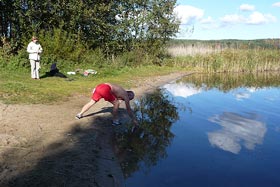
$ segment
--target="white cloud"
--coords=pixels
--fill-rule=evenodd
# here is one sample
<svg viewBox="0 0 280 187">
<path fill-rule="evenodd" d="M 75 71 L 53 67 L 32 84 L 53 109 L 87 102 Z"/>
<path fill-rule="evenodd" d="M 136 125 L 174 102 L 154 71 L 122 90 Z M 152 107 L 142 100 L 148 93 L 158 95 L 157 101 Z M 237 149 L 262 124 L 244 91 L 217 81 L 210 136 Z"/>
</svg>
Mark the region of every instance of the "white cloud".
<svg viewBox="0 0 280 187">
<path fill-rule="evenodd" d="M 254 5 L 244 4 L 243 4 L 238 8 L 242 11 L 251 11 L 255 10 L 255 6 Z"/>
<path fill-rule="evenodd" d="M 247 24 L 251 24 L 255 25 L 267 23 L 272 22 L 276 22 L 277 18 L 276 20 L 276 17 L 275 17 L 270 14 L 263 14 L 259 12 L 253 12 L 248 18 L 246 22 Z"/>
<path fill-rule="evenodd" d="M 234 14 L 230 15 L 226 15 L 223 17 L 219 19 L 225 24 L 236 24 L 244 22 L 245 18 L 242 16 L 237 14 Z"/>
<path fill-rule="evenodd" d="M 253 5 L 246 4 L 242 4 L 241 6 L 240 4 L 239 10 L 244 11 L 251 11 L 255 10 L 255 6 Z"/>
<path fill-rule="evenodd" d="M 245 24 L 256 25 L 268 23 L 272 22 L 276 22 L 277 20 L 278 19 L 274 16 L 270 14 L 265 14 L 255 11 L 247 17 L 242 16 L 244 15 L 234 14 L 230 15 L 226 15 L 220 19 L 224 25 L 235 24 L 240 24 L 244 23 Z"/>
<path fill-rule="evenodd" d="M 274 7 L 280 7 L 280 2 L 277 2 L 272 5 Z"/>
<path fill-rule="evenodd" d="M 213 24 L 214 22 L 213 18 L 209 16 L 207 18 L 203 19 L 201 19 L 200 23 L 203 24 Z"/>
<path fill-rule="evenodd" d="M 204 14 L 204 10 L 191 6 L 187 5 L 180 5 L 176 7 L 175 7 L 174 11 L 176 15 L 177 15 L 181 22 L 181 24 L 192 24 L 196 21 L 202 19 L 202 18 Z"/>
<path fill-rule="evenodd" d="M 212 17 L 208 16 L 207 18 L 201 20 L 200 23 L 201 25 L 202 23 L 201 28 L 207 30 L 211 29 L 215 29 L 220 28 L 220 26 L 217 21 L 215 21 Z"/>
</svg>

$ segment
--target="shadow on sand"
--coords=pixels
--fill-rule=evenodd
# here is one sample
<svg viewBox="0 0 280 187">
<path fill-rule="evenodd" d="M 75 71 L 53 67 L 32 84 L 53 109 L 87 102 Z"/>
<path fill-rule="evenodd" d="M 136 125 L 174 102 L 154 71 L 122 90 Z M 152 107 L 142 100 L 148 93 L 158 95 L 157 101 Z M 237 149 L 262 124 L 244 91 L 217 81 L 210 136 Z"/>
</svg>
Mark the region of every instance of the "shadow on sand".
<svg viewBox="0 0 280 187">
<path fill-rule="evenodd" d="M 68 132 L 64 133 L 60 136 L 59 140 L 47 145 L 43 139 L 35 139 L 23 146 L 15 149 L 5 150 L 5 153 L 1 152 L 0 175 L 0 187 L 61 187 L 65 186 L 70 187 L 77 187 L 90 186 L 94 187 L 105 186 L 123 186 L 124 183 L 121 169 L 115 156 L 112 149 L 112 136 L 114 133 L 114 127 L 111 126 L 111 116 L 107 117 L 100 116 L 93 119 L 89 119 L 89 123 L 85 125 L 82 120 L 75 123 L 72 129 Z M 111 112 L 112 108 L 104 108 L 102 111 L 90 114 L 87 117 L 100 113 Z M 121 109 L 120 114 L 126 111 Z M 51 131 L 49 134 L 57 132 Z"/>
</svg>

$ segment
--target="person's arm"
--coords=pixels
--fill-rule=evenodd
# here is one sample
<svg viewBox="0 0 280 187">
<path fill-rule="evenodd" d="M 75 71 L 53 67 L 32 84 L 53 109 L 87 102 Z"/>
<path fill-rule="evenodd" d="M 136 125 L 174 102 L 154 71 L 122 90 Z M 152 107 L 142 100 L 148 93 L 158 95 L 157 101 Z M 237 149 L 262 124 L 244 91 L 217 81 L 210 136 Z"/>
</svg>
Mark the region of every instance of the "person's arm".
<svg viewBox="0 0 280 187">
<path fill-rule="evenodd" d="M 128 114 L 132 120 L 134 124 L 135 125 L 139 125 L 133 112 L 130 105 L 129 100 L 125 100 L 125 103 Z"/>
<path fill-rule="evenodd" d="M 134 125 L 138 125 L 138 123 L 135 117 L 130 105 L 130 101 L 126 90 L 119 86 L 118 85 L 110 84 L 110 85 L 112 89 L 112 94 L 116 96 L 118 100 L 116 104 L 113 103 L 115 109 L 116 107 L 116 110 L 119 106 L 120 102 L 120 100 L 123 100 L 125 102 L 126 108 L 127 111 L 129 116 L 132 120 L 134 124 Z"/>
<path fill-rule="evenodd" d="M 30 53 L 35 53 L 37 52 L 33 49 L 32 45 L 33 47 L 33 43 L 29 43 L 27 48 L 27 52 Z"/>
<path fill-rule="evenodd" d="M 43 51 L 43 49 L 41 45 L 39 43 L 39 46 L 38 53 L 42 53 Z"/>
</svg>

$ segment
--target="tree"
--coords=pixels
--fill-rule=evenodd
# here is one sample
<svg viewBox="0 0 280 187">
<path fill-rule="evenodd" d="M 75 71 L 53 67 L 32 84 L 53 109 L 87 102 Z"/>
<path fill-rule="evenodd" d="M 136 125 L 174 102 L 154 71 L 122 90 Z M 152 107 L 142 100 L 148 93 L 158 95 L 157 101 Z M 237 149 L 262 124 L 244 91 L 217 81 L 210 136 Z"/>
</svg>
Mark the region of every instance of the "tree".
<svg viewBox="0 0 280 187">
<path fill-rule="evenodd" d="M 176 4 L 176 0 L 83 0 L 79 1 L 75 0 L 44 0 L 40 1 L 36 0 L 0 0 L 1 9 L 0 20 L 1 20 L 0 31 L 1 37 L 6 37 L 17 43 L 16 46 L 23 47 L 24 41 L 29 40 L 33 34 L 37 34 L 43 31 L 53 33 L 55 29 L 61 29 L 81 40 L 91 48 L 100 48 L 107 54 L 119 54 L 128 51 L 134 50 L 138 48 L 143 48 L 147 52 L 156 53 L 161 50 L 168 40 L 177 33 L 179 25 L 178 21 L 173 13 Z"/>
<path fill-rule="evenodd" d="M 170 38 L 174 36 L 178 31 L 179 25 L 179 21 L 173 13 L 176 4 L 176 0 L 131 0 L 127 1 L 120 2 L 118 9 L 120 14 L 117 14 L 116 18 L 118 22 L 116 29 L 116 37 L 118 41 L 122 44 L 123 48 L 128 51 L 137 47 L 144 47 L 146 51 L 155 52 L 151 48 L 157 51 L 162 48 Z"/>
</svg>

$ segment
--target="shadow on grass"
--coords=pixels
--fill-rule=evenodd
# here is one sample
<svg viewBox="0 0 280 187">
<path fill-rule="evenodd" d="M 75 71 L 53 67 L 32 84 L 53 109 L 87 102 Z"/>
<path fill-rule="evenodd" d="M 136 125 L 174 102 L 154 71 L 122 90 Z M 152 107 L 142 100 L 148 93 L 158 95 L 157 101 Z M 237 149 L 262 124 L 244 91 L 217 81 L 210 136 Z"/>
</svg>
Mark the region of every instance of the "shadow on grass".
<svg viewBox="0 0 280 187">
<path fill-rule="evenodd" d="M 51 72 L 45 72 L 45 74 L 39 77 L 42 79 L 50 77 L 56 77 L 63 78 L 67 78 L 67 76 L 60 72 L 53 72 L 49 71 Z"/>
</svg>

